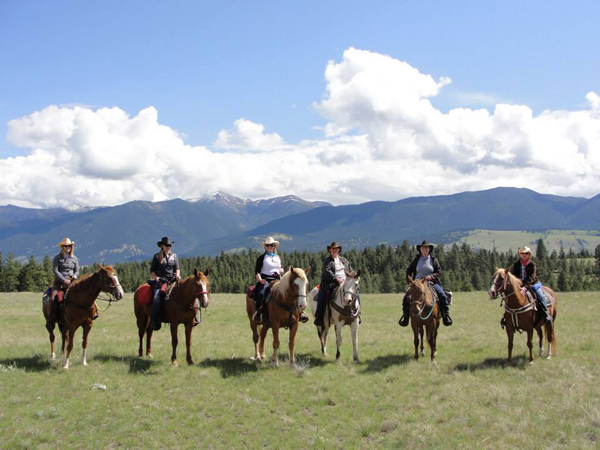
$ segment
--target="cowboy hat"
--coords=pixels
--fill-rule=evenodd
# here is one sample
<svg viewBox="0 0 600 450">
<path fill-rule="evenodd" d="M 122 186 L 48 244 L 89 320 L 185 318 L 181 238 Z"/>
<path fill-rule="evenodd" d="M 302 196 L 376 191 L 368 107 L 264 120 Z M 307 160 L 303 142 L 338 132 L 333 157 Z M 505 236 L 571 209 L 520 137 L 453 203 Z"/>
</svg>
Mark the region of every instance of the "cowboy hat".
<svg viewBox="0 0 600 450">
<path fill-rule="evenodd" d="M 334 248 L 338 248 L 341 253 L 342 249 L 342 246 L 340 245 L 335 241 L 334 241 L 330 244 L 332 245 L 327 245 L 327 250 L 330 251 L 330 249 Z"/>
<path fill-rule="evenodd" d="M 160 247 L 164 245 L 168 245 L 170 246 L 174 244 L 174 241 L 170 241 L 168 237 L 166 237 L 166 236 L 161 239 L 162 240 L 157 242 L 157 246 Z"/>
<path fill-rule="evenodd" d="M 75 242 L 71 241 L 69 238 L 64 238 L 58 245 L 59 248 L 61 248 L 66 245 L 70 245 L 74 247 L 75 246 Z"/>
<path fill-rule="evenodd" d="M 531 250 L 528 246 L 524 246 L 524 247 L 519 249 L 519 254 L 527 254 L 525 253 L 531 254 Z"/>
<path fill-rule="evenodd" d="M 419 252 L 422 246 L 429 247 L 431 252 L 433 251 L 434 247 L 431 243 L 430 245 L 425 239 L 420 245 L 416 245 L 417 252 L 418 250 Z"/>
<path fill-rule="evenodd" d="M 272 237 L 270 236 L 266 238 L 265 242 L 263 242 L 263 246 L 274 244 L 272 245 L 275 245 L 276 250 L 279 246 L 281 244 Z"/>
</svg>

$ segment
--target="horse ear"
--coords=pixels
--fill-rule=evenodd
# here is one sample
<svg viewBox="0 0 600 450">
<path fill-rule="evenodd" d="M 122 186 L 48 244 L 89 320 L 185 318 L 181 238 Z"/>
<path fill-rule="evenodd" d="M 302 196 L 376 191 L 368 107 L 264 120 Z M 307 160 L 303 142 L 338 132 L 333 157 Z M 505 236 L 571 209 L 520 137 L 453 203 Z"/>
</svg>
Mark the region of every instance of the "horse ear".
<svg viewBox="0 0 600 450">
<path fill-rule="evenodd" d="M 305 271 L 305 274 L 308 274 L 310 271 L 311 267 L 309 266 L 305 269 L 304 273 Z"/>
<path fill-rule="evenodd" d="M 199 272 L 197 268 L 195 268 L 194 271 L 194 277 L 198 278 L 199 274 Z"/>
<path fill-rule="evenodd" d="M 355 277 L 358 278 L 360 277 L 361 272 L 359 269 L 358 272 L 357 272 Z"/>
<path fill-rule="evenodd" d="M 204 272 L 205 277 L 206 276 L 209 276 L 210 272 L 210 268 L 206 268 Z"/>
</svg>

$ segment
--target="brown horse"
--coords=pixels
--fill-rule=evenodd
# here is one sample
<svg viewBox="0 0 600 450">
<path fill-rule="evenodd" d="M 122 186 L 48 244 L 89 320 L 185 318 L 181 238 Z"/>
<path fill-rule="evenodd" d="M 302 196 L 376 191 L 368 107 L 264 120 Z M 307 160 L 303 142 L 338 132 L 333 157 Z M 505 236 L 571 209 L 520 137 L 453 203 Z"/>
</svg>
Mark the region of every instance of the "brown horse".
<svg viewBox="0 0 600 450">
<path fill-rule="evenodd" d="M 527 345 L 529 349 L 529 362 L 533 364 L 532 338 L 534 328 L 537 332 L 539 340 L 539 356 L 543 356 L 543 334 L 542 327 L 544 320 L 536 321 L 535 300 L 531 302 L 521 294 L 522 281 L 510 273 L 510 269 L 497 269 L 493 277 L 492 285 L 489 292 L 490 299 L 495 299 L 499 293 L 504 301 L 505 311 L 504 315 L 506 332 L 508 339 L 508 363 L 512 358 L 513 341 L 515 330 L 524 330 L 527 334 Z M 549 324 L 545 324 L 548 347 L 547 360 L 557 353 L 557 344 L 554 327 Z M 553 290 L 544 286 L 542 288 L 546 297 L 550 302 L 548 309 L 554 323 L 557 313 L 557 299 Z"/>
<path fill-rule="evenodd" d="M 184 324 L 186 340 L 186 359 L 188 364 L 193 364 L 191 353 L 191 337 L 194 324 L 194 318 L 201 308 L 207 308 L 209 303 L 209 282 L 207 277 L 211 271 L 207 268 L 203 274 L 196 268 L 193 275 L 175 285 L 171 291 L 168 299 L 165 303 L 165 314 L 162 318 L 162 323 L 170 323 L 172 346 L 172 365 L 177 366 L 176 350 L 178 343 L 177 331 L 179 324 Z M 146 355 L 152 359 L 152 339 L 153 329 L 149 326 L 152 313 L 152 302 L 143 305 L 138 298 L 141 288 L 149 286 L 145 284 L 137 288 L 134 297 L 134 310 L 137 320 L 139 339 L 139 356 L 143 357 L 143 337 L 146 332 Z"/>
<path fill-rule="evenodd" d="M 433 296 L 432 289 L 429 285 L 426 279 L 414 280 L 408 277 L 410 283 L 409 290 L 411 327 L 413 328 L 415 352 L 415 359 L 418 360 L 419 356 L 419 341 L 420 345 L 421 355 L 424 356 L 424 349 L 423 340 L 425 328 L 427 337 L 427 341 L 430 348 L 431 356 L 431 361 L 435 363 L 435 357 L 437 353 L 437 334 L 440 323 L 441 314 L 437 299 Z"/>
<path fill-rule="evenodd" d="M 65 356 L 63 368 L 69 369 L 69 359 L 73 346 L 74 334 L 79 327 L 83 327 L 82 358 L 83 365 L 87 367 L 86 353 L 89 333 L 93 325 L 93 315 L 94 303 L 101 291 L 112 294 L 117 301 L 123 297 L 123 290 L 112 266 L 101 266 L 92 275 L 85 275 L 71 284 L 67 291 L 63 306 L 58 314 L 52 314 L 50 303 L 44 305 L 43 310 L 51 344 L 51 358 L 55 360 L 55 343 L 54 326 L 58 323 L 62 338 L 62 352 Z M 65 342 L 68 337 L 68 343 L 65 355 Z"/>
<path fill-rule="evenodd" d="M 291 267 L 278 281 L 271 282 L 271 294 L 265 306 L 267 314 L 263 316 L 263 322 L 262 327 L 252 320 L 254 309 L 252 300 L 247 297 L 247 311 L 253 333 L 253 338 L 255 345 L 255 361 L 260 362 L 265 360 L 265 339 L 269 329 L 272 328 L 273 340 L 273 355 L 270 362 L 274 366 L 279 366 L 278 351 L 280 343 L 279 338 L 279 331 L 281 327 L 289 328 L 290 332 L 289 340 L 290 362 L 291 367 L 295 366 L 295 355 L 294 351 L 296 334 L 298 329 L 300 314 L 305 309 L 307 304 L 306 300 L 308 287 L 308 281 L 306 274 L 310 270 Z"/>
</svg>

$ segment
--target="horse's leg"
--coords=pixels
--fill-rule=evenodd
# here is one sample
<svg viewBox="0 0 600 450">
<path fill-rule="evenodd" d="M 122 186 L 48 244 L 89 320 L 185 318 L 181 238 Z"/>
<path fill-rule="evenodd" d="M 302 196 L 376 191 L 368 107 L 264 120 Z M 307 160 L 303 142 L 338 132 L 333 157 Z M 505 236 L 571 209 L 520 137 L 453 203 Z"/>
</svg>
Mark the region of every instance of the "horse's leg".
<svg viewBox="0 0 600 450">
<path fill-rule="evenodd" d="M 435 363 L 435 353 L 436 349 L 435 334 L 436 330 L 435 329 L 435 323 L 429 323 L 427 326 L 426 332 L 427 334 L 428 342 L 430 349 L 430 358 L 431 362 Z M 431 322 L 435 322 L 435 319 L 434 321 Z"/>
<path fill-rule="evenodd" d="M 514 330 L 510 325 L 509 327 L 508 322 L 507 320 L 506 330 L 508 341 L 508 355 L 507 362 L 511 363 L 512 359 L 512 355 L 514 336 Z"/>
<path fill-rule="evenodd" d="M 264 361 L 266 359 L 265 352 L 265 342 L 266 336 L 268 332 L 269 327 L 263 325 L 260 331 L 259 337 L 260 337 L 259 341 L 259 345 L 260 361 Z"/>
<path fill-rule="evenodd" d="M 424 343 L 425 343 L 424 334 L 424 327 L 422 326 L 419 327 L 420 343 L 420 356 L 425 356 Z"/>
<path fill-rule="evenodd" d="M 193 365 L 193 362 L 191 353 L 192 335 L 193 325 L 193 320 L 185 324 L 186 347 L 186 360 L 189 365 Z"/>
<path fill-rule="evenodd" d="M 296 336 L 299 324 L 299 322 L 296 322 L 290 329 L 289 343 L 290 361 L 290 365 L 291 367 L 295 367 L 296 363 L 295 354 L 295 344 Z"/>
<path fill-rule="evenodd" d="M 172 354 L 171 358 L 173 367 L 174 366 L 178 366 L 178 364 L 176 354 L 176 349 L 178 344 L 178 340 L 177 333 L 178 323 L 174 321 L 172 321 L 170 325 L 171 334 L 172 346 Z"/>
<path fill-rule="evenodd" d="M 82 365 L 84 366 L 88 366 L 87 362 L 86 353 L 88 342 L 88 337 L 89 333 L 91 330 L 91 324 L 85 324 L 83 327 L 82 351 Z"/>
<path fill-rule="evenodd" d="M 147 357 L 151 359 L 153 358 L 152 349 L 152 341 L 153 331 L 152 327 L 148 326 L 146 330 L 146 353 Z M 150 319 L 151 318 L 148 318 L 148 324 Z"/>
<path fill-rule="evenodd" d="M 279 338 L 279 324 L 277 323 L 272 323 L 273 345 L 273 354 L 271 360 L 271 365 L 275 367 L 279 367 L 278 356 L 278 351 L 280 343 Z"/>
<path fill-rule="evenodd" d="M 532 341 L 533 337 L 533 327 L 526 331 L 527 335 L 527 346 L 529 350 L 529 363 L 532 364 L 533 362 L 533 345 Z"/>
<path fill-rule="evenodd" d="M 543 332 L 541 324 L 536 327 L 536 331 L 538 336 L 539 344 L 539 356 L 541 357 L 543 354 Z"/>
<path fill-rule="evenodd" d="M 343 322 L 339 321 L 334 321 L 335 330 L 336 336 L 336 344 L 337 348 L 336 355 L 336 361 L 339 361 L 341 354 L 340 349 L 342 342 L 342 335 L 341 333 L 343 325 Z"/>
<path fill-rule="evenodd" d="M 321 328 L 320 335 L 322 354 L 323 356 L 327 356 L 327 342 L 328 334 L 330 327 L 328 323 L 326 322 L 324 327 Z"/>
<path fill-rule="evenodd" d="M 69 367 L 69 357 L 74 345 L 73 340 L 74 342 L 74 334 L 75 330 L 70 326 L 69 326 L 67 331 L 68 337 L 68 343 L 65 356 L 63 367 L 64 369 L 68 369 Z"/>
<path fill-rule="evenodd" d="M 411 326 L 413 330 L 413 339 L 415 350 L 415 355 L 414 353 L 415 360 L 419 360 L 419 333 L 422 336 L 423 331 L 420 328 L 411 318 Z"/>
<path fill-rule="evenodd" d="M 55 361 L 56 357 L 55 350 L 55 336 L 54 331 L 55 327 L 55 323 L 50 321 L 46 321 L 46 327 L 48 331 L 51 347 L 51 357 L 50 357 L 52 361 Z"/>
<path fill-rule="evenodd" d="M 141 316 L 137 318 L 137 322 L 139 341 L 139 346 L 138 353 L 139 357 L 143 357 L 143 338 L 146 331 L 148 327 L 149 321 L 149 317 L 143 313 Z"/>
<path fill-rule="evenodd" d="M 360 320 L 356 319 L 350 324 L 353 349 L 353 358 L 354 362 L 359 363 L 358 350 L 358 335 L 359 321 Z"/>
<path fill-rule="evenodd" d="M 259 340 L 258 325 L 256 325 L 251 319 L 250 321 L 250 325 L 251 327 L 254 346 L 254 359 L 255 361 L 259 361 L 261 360 L 259 350 Z"/>
</svg>

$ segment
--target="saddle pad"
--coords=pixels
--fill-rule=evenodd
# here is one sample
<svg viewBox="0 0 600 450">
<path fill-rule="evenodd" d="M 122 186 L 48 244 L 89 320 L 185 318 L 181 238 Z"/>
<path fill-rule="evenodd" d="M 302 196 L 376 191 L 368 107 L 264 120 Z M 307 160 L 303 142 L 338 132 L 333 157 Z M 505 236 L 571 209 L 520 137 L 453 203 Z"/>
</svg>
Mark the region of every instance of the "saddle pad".
<svg viewBox="0 0 600 450">
<path fill-rule="evenodd" d="M 152 287 L 147 284 L 144 284 L 137 289 L 137 297 L 140 304 L 150 304 L 152 301 L 152 297 L 153 291 Z"/>
<path fill-rule="evenodd" d="M 60 290 L 58 290 L 57 293 L 57 299 L 58 303 L 59 303 L 63 302 L 64 296 L 64 291 Z"/>
</svg>

